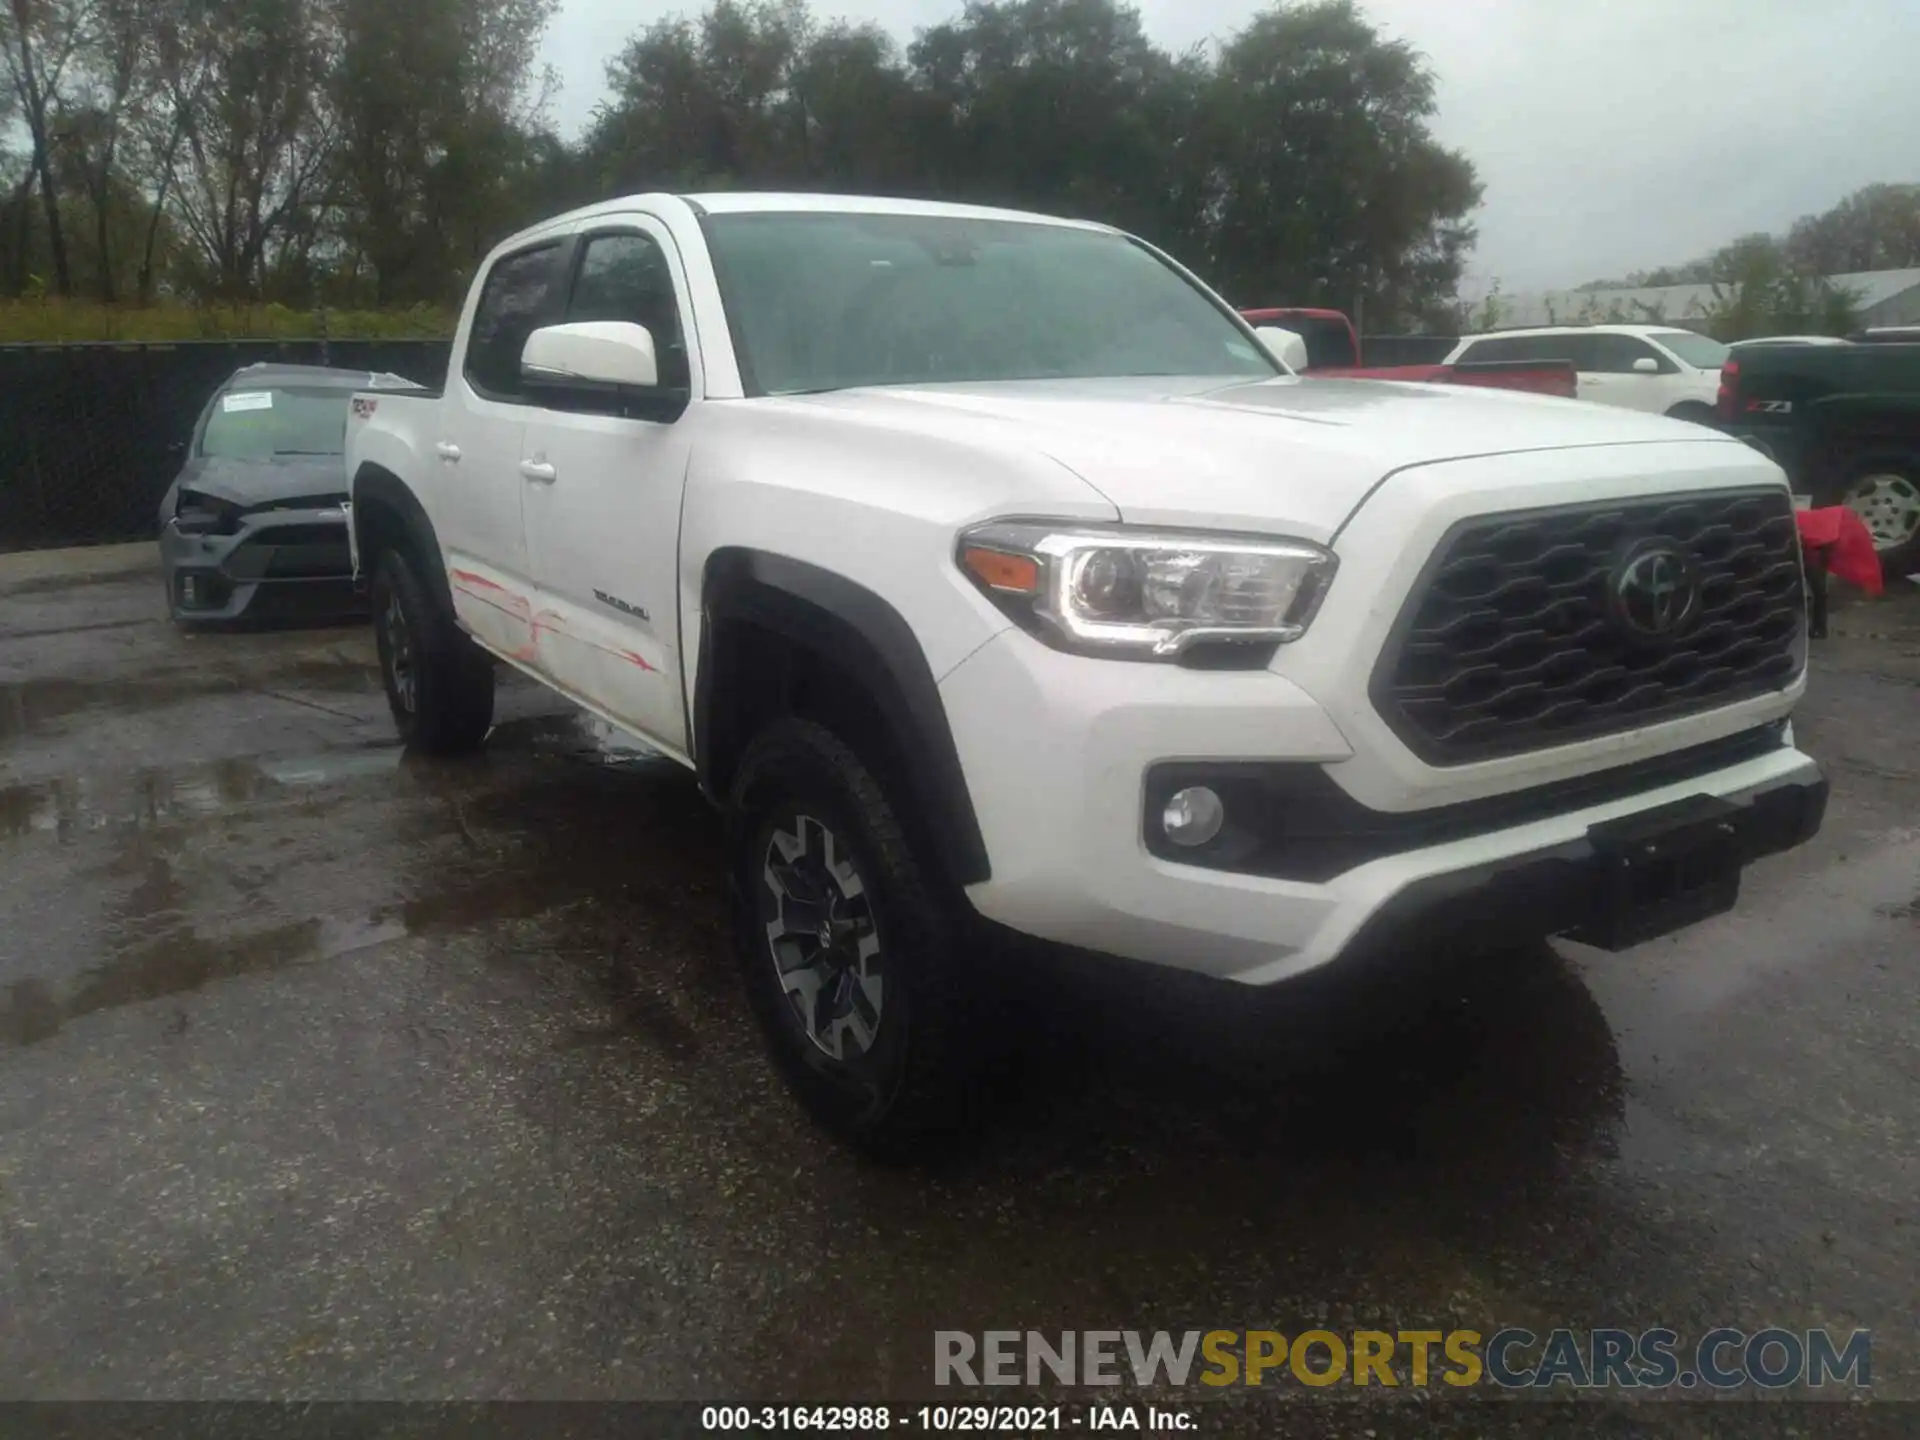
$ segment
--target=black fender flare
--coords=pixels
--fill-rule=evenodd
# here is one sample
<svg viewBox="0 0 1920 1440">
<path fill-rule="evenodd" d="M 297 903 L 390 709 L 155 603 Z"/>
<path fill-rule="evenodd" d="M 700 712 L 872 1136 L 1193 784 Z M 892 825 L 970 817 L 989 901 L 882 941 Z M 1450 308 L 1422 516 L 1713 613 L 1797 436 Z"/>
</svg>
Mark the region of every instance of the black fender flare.
<svg viewBox="0 0 1920 1440">
<path fill-rule="evenodd" d="M 702 589 L 703 625 L 693 707 L 694 752 L 703 788 L 719 799 L 731 777 L 713 773 L 717 763 L 737 752 L 746 737 L 727 735 L 717 690 L 714 637 L 729 619 L 745 621 L 829 658 L 866 688 L 887 730 L 917 814 L 901 818 L 922 832 L 948 876 L 962 886 L 986 880 L 990 873 L 987 852 L 943 703 L 920 641 L 901 614 L 880 595 L 832 571 L 788 557 L 744 547 L 725 547 L 708 556 Z"/>
<path fill-rule="evenodd" d="M 432 525 L 420 500 L 402 479 L 389 470 L 372 462 L 364 462 L 355 474 L 350 491 L 356 547 L 363 564 L 369 558 L 361 522 L 363 504 L 378 504 L 398 516 L 407 544 L 419 558 L 427 572 L 420 577 L 449 616 L 454 613 L 450 583 L 442 552 Z"/>
</svg>

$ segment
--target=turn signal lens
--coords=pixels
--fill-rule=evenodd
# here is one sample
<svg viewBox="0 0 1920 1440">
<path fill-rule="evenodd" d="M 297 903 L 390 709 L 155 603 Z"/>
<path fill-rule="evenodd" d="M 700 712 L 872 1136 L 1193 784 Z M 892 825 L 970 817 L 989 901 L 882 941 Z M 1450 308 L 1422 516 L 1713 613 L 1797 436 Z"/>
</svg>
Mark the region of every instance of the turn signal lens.
<svg viewBox="0 0 1920 1440">
<path fill-rule="evenodd" d="M 996 591 L 1032 595 L 1039 591 L 1040 573 L 1037 562 L 1029 557 L 970 545 L 962 551 L 962 563 L 981 583 Z"/>
</svg>

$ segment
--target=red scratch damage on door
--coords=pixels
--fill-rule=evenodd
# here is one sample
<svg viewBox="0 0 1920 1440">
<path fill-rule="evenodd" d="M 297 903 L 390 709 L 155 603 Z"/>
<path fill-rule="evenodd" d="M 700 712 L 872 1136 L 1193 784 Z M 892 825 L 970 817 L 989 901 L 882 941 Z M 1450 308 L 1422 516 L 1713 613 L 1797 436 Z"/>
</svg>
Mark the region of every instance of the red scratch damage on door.
<svg viewBox="0 0 1920 1440">
<path fill-rule="evenodd" d="M 489 578 L 466 570 L 450 569 L 449 574 L 455 588 L 476 601 L 490 605 L 523 621 L 527 619 L 530 606 L 526 598 L 516 594 Z"/>
<path fill-rule="evenodd" d="M 632 651 L 612 647 L 571 631 L 562 622 L 562 618 L 556 611 L 544 610 L 534 615 L 530 623 L 535 646 L 542 632 L 565 639 L 623 660 L 648 673 L 658 673 L 658 669 L 644 657 Z"/>
</svg>

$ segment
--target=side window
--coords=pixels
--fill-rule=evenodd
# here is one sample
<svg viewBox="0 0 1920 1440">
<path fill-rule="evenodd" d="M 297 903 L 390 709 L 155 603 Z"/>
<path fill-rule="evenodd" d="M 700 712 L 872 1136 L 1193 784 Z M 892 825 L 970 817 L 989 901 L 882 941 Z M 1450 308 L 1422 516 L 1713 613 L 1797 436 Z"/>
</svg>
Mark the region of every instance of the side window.
<svg viewBox="0 0 1920 1440">
<path fill-rule="evenodd" d="M 1602 337 L 1588 332 L 1557 337 L 1555 358 L 1562 358 L 1571 361 L 1576 371 L 1592 373 L 1605 368 L 1600 362 L 1602 358 L 1598 343 Z"/>
<path fill-rule="evenodd" d="M 1478 341 L 1469 346 L 1461 357 L 1461 362 L 1487 362 L 1506 361 L 1522 358 L 1515 350 L 1522 342 L 1513 338 L 1498 338 Z"/>
<path fill-rule="evenodd" d="M 1650 359 L 1655 360 L 1659 373 L 1675 373 L 1678 368 L 1649 343 L 1635 336 L 1618 335 L 1610 338 L 1620 344 L 1620 362 L 1624 370 L 1631 372 L 1636 361 Z"/>
<path fill-rule="evenodd" d="M 486 279 L 469 334 L 462 372 L 476 389 L 494 399 L 519 400 L 522 396 L 519 366 L 525 341 L 540 319 L 554 285 L 559 244 L 551 243 L 506 256 L 496 262 Z"/>
<path fill-rule="evenodd" d="M 1560 333 L 1551 335 L 1534 337 L 1524 342 L 1524 353 L 1520 358 L 1537 361 L 1572 361 L 1578 370 L 1580 357 L 1579 344 L 1590 337 Z"/>
<path fill-rule="evenodd" d="M 1642 358 L 1659 360 L 1652 348 L 1634 336 L 1619 334 L 1602 334 L 1594 337 L 1597 353 L 1594 369 L 1600 372 L 1616 374 L 1633 374 L 1634 362 Z"/>
<path fill-rule="evenodd" d="M 635 231 L 597 234 L 585 240 L 567 309 L 567 321 L 626 321 L 645 326 L 653 337 L 662 387 L 685 389 L 689 383 L 689 367 L 670 266 L 660 246 L 649 236 Z"/>
</svg>

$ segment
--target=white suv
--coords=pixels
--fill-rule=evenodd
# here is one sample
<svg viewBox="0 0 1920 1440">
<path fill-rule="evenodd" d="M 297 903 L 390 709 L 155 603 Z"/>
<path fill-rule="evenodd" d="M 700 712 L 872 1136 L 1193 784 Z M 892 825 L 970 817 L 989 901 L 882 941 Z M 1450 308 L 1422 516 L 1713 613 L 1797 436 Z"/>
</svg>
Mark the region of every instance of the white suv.
<svg viewBox="0 0 1920 1440">
<path fill-rule="evenodd" d="M 1440 938 L 1571 934 L 1626 945 L 1731 906 L 1748 860 L 1802 841 L 1820 824 L 1826 784 L 1787 726 L 1805 679 L 1804 607 L 1794 516 L 1782 473 L 1748 446 L 1698 427 L 1509 392 L 1295 377 L 1223 300 L 1154 248 L 1103 226 L 993 210 L 847 196 L 653 194 L 611 201 L 515 235 L 485 259 L 462 312 L 445 392 L 357 395 L 347 437 L 353 525 L 392 712 L 408 744 L 435 753 L 481 745 L 492 721 L 494 663 L 515 666 L 690 768 L 724 815 L 739 961 L 777 1060 L 815 1111 L 864 1142 L 937 1131 L 983 1043 L 984 919 L 1042 938 L 1261 986 L 1364 952 L 1424 952 Z"/>
<path fill-rule="evenodd" d="M 1702 424 L 1713 424 L 1720 371 L 1729 354 L 1728 347 L 1706 335 L 1666 326 L 1596 325 L 1516 330 L 1464 338 L 1447 357 L 1447 364 L 1474 361 L 1570 360 L 1577 373 L 1578 395 L 1581 400 L 1658 414 Z"/>
</svg>

